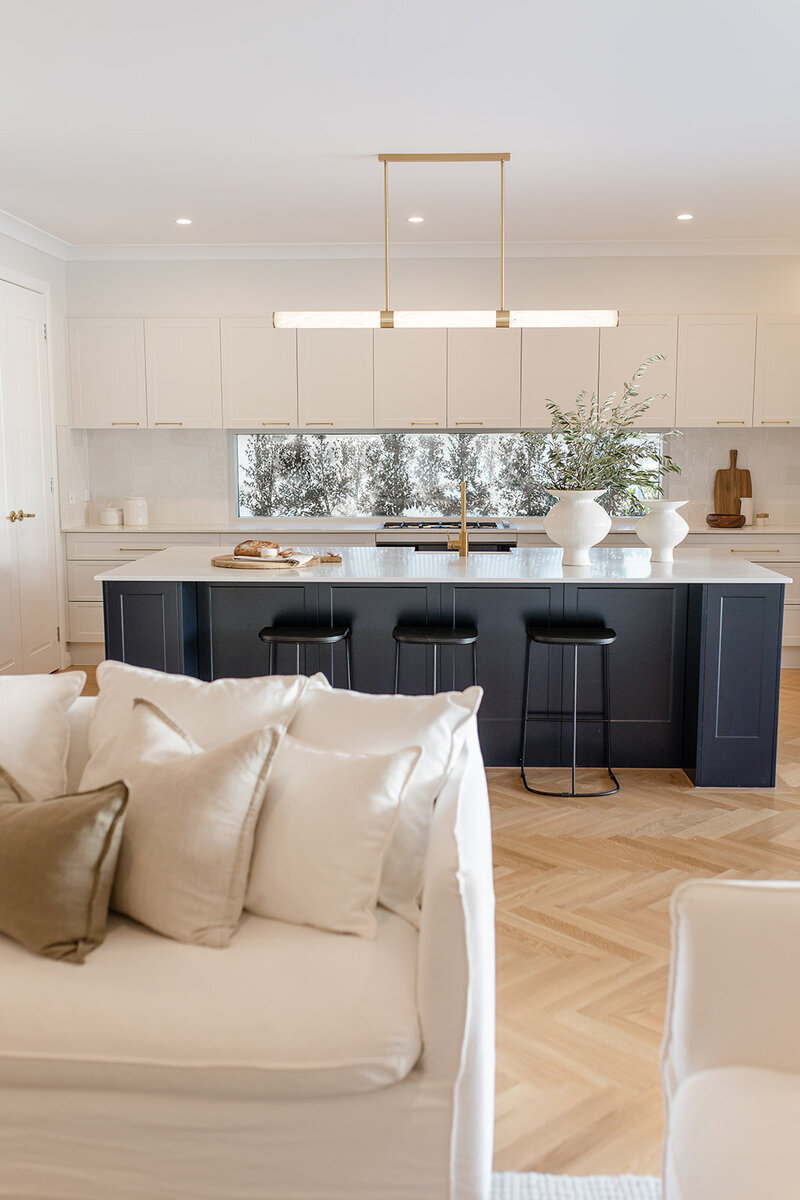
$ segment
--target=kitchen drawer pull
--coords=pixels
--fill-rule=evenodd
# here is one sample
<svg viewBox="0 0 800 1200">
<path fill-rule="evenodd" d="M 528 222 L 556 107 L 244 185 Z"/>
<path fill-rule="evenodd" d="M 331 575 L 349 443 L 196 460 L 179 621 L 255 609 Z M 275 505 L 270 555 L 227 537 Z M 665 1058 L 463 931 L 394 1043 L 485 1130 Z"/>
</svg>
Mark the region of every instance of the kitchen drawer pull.
<svg viewBox="0 0 800 1200">
<path fill-rule="evenodd" d="M 730 552 L 733 553 L 747 554 L 753 557 L 766 553 L 769 554 L 773 553 L 778 554 L 781 552 L 779 548 L 773 548 L 743 549 L 730 547 Z"/>
<path fill-rule="evenodd" d="M 135 421 L 112 421 L 110 425 L 115 426 L 139 426 L 141 422 Z"/>
<path fill-rule="evenodd" d="M 745 420 L 724 419 L 726 420 L 717 420 L 716 423 L 718 425 L 745 425 Z"/>
<path fill-rule="evenodd" d="M 762 419 L 760 424 L 790 425 L 789 419 Z"/>
<path fill-rule="evenodd" d="M 180 426 L 184 425 L 182 421 L 156 421 L 155 424 L 157 426 Z"/>
<path fill-rule="evenodd" d="M 481 426 L 485 423 L 481 420 L 476 421 L 455 421 L 455 426 L 472 425 Z"/>
<path fill-rule="evenodd" d="M 261 421 L 260 424 L 262 426 L 281 426 L 290 427 L 290 421 Z"/>
<path fill-rule="evenodd" d="M 129 547 L 121 546 L 118 548 L 119 552 L 130 552 L 135 553 L 142 551 L 158 552 L 168 548 L 162 545 L 157 547 L 149 546 L 143 546 Z"/>
<path fill-rule="evenodd" d="M 413 420 L 410 422 L 411 426 L 438 426 L 439 422 L 436 420 Z"/>
<path fill-rule="evenodd" d="M 335 423 L 332 421 L 305 421 L 306 426 L 328 426 L 332 427 Z"/>
</svg>

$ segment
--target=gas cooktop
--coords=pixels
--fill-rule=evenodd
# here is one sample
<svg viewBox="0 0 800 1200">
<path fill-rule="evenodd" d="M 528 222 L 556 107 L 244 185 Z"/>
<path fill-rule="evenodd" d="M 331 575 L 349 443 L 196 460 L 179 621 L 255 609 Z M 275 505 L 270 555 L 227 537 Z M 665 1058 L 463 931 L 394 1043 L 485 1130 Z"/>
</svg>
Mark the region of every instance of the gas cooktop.
<svg viewBox="0 0 800 1200">
<path fill-rule="evenodd" d="M 418 520 L 391 520 L 384 522 L 382 529 L 433 530 L 455 530 L 460 529 L 460 521 L 456 519 L 450 520 L 435 520 L 422 519 Z M 468 529 L 486 529 L 509 528 L 508 523 L 491 520 L 468 520 L 466 524 Z"/>
</svg>

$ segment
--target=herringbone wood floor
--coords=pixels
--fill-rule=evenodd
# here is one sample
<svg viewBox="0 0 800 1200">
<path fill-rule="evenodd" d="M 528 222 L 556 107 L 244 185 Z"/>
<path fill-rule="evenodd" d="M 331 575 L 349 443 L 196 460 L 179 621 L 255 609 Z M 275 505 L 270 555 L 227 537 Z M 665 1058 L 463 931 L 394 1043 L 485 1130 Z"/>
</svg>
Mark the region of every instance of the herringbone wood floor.
<svg viewBox="0 0 800 1200">
<path fill-rule="evenodd" d="M 783 671 L 778 788 L 770 790 L 695 789 L 679 771 L 620 771 L 621 792 L 607 799 L 569 801 L 526 794 L 514 770 L 489 769 L 497 901 L 497 1105 L 495 1169 L 576 1174 L 658 1173 L 662 1122 L 658 1058 L 665 1007 L 669 950 L 669 896 L 681 881 L 696 877 L 800 879 L 800 671 Z"/>
<path fill-rule="evenodd" d="M 489 770 L 497 902 L 497 1074 L 496 1169 L 576 1174 L 658 1173 L 662 1122 L 658 1059 L 665 1007 L 669 950 L 669 896 L 681 880 L 697 877 L 800 879 L 800 671 L 783 671 L 778 788 L 754 791 L 694 789 L 681 771 L 619 771 L 622 790 L 613 798 L 575 801 L 537 797 L 524 792 L 516 770 Z M 89 669 L 88 695 L 97 693 L 93 670 Z"/>
</svg>

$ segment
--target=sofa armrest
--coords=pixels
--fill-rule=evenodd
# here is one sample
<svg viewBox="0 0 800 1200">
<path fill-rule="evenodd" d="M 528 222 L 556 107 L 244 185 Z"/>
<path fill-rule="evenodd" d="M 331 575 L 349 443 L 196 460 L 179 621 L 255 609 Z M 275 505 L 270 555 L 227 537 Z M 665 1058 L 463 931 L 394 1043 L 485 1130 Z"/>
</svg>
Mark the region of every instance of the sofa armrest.
<svg viewBox="0 0 800 1200">
<path fill-rule="evenodd" d="M 800 1021 L 797 1014 L 800 997 L 800 884 L 775 882 L 693 881 L 677 889 L 672 900 L 672 961 L 665 1035 L 662 1051 L 662 1070 L 667 1104 L 684 1078 L 707 1068 L 736 1065 L 800 1071 Z"/>
<path fill-rule="evenodd" d="M 493 1142 L 495 1005 L 494 912 L 491 830 L 487 785 L 474 717 L 464 745 L 436 803 L 425 870 L 418 966 L 418 999 L 423 1045 L 421 1071 L 448 1089 L 453 1104 L 453 1133 L 451 1149 L 451 1178 L 454 1183 L 453 1195 L 468 1197 L 489 1196 Z"/>
</svg>

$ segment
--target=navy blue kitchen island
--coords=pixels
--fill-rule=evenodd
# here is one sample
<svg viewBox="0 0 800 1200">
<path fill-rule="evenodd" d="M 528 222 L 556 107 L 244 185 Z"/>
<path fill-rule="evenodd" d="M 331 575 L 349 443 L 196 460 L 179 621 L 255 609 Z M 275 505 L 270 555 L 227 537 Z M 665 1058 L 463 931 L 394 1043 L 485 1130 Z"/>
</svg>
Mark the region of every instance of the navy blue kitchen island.
<svg viewBox="0 0 800 1200">
<path fill-rule="evenodd" d="M 704 551 L 684 551 L 673 564 L 651 564 L 647 549 L 595 549 L 590 568 L 563 568 L 557 548 L 519 549 L 504 555 L 415 554 L 411 549 L 362 547 L 341 549 L 342 564 L 256 573 L 221 569 L 210 564 L 220 548 L 175 547 L 120 566 L 99 576 L 103 582 L 107 656 L 129 663 L 206 679 L 254 676 L 267 672 L 267 649 L 257 637 L 264 625 L 331 624 L 351 628 L 353 687 L 363 692 L 388 693 L 394 688 L 394 625 L 473 624 L 478 628 L 478 681 L 485 693 L 478 720 L 481 742 L 487 766 L 518 765 L 527 625 L 592 625 L 613 627 L 618 636 L 610 651 L 611 758 L 618 767 L 682 768 L 697 786 L 773 787 L 775 778 L 782 616 L 786 577 L 762 567 Z M 566 713 L 571 708 L 572 651 L 537 646 L 532 663 L 531 708 Z M 544 766 L 567 765 L 572 754 L 568 722 L 561 726 L 532 725 L 528 762 Z M 401 659 L 400 691 L 411 693 L 433 690 L 432 655 L 428 647 L 406 647 Z M 600 653 L 588 650 L 581 656 L 579 706 L 586 715 L 601 711 Z M 462 689 L 472 682 L 471 655 L 455 650 L 442 650 L 440 688 Z M 586 722 L 579 726 L 579 764 L 603 763 L 602 727 Z M 330 674 L 330 651 L 309 647 L 301 651 L 301 670 Z M 275 671 L 294 673 L 295 648 L 277 647 Z M 335 681 L 345 679 L 342 659 Z"/>
</svg>

